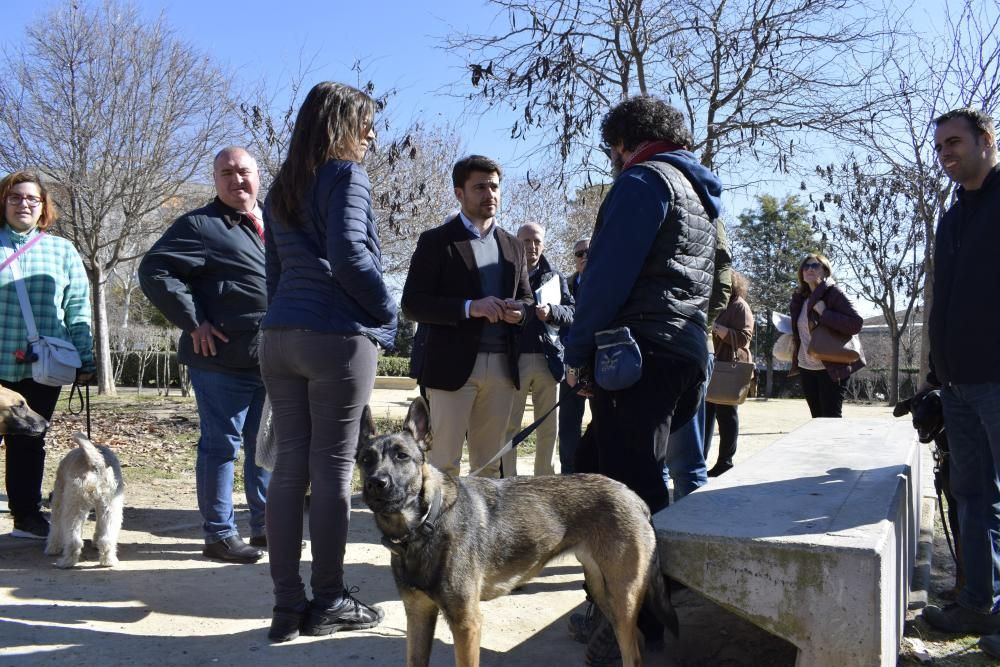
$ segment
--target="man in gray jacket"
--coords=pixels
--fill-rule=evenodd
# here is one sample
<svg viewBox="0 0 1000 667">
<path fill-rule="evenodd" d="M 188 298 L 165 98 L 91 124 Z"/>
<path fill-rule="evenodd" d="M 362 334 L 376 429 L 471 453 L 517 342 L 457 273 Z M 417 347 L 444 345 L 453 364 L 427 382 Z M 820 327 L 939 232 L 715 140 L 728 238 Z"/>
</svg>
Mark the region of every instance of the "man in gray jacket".
<svg viewBox="0 0 1000 667">
<path fill-rule="evenodd" d="M 263 555 L 260 547 L 266 547 L 265 524 L 265 493 L 271 474 L 255 464 L 255 446 L 265 394 L 257 353 L 260 322 L 266 309 L 263 232 L 263 218 L 257 196 L 260 181 L 256 162 L 243 147 L 230 147 L 219 152 L 214 161 L 215 200 L 178 218 L 148 252 L 140 264 L 139 277 L 143 293 L 182 332 L 178 344 L 178 361 L 188 366 L 197 401 L 201 432 L 197 449 L 196 478 L 198 505 L 204 521 L 205 557 L 232 562 L 253 563 Z M 232 500 L 234 462 L 243 445 L 244 483 L 250 514 L 251 539 L 249 546 L 239 536 Z"/>
</svg>

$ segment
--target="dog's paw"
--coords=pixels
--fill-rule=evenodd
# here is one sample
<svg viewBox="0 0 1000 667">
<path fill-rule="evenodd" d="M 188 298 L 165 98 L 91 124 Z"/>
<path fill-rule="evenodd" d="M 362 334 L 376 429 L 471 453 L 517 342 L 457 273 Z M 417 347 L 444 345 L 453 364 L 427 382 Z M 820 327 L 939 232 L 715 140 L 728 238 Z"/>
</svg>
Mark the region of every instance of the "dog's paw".
<svg viewBox="0 0 1000 667">
<path fill-rule="evenodd" d="M 50 544 L 45 549 L 44 553 L 51 556 L 58 555 L 62 552 L 61 546 L 57 544 Z"/>
<path fill-rule="evenodd" d="M 77 564 L 78 560 L 74 558 L 65 557 L 59 559 L 55 564 L 57 568 L 64 569 L 69 569 L 73 568 Z"/>
<path fill-rule="evenodd" d="M 102 555 L 99 560 L 100 566 L 112 568 L 118 566 L 119 560 L 116 555 L 110 554 L 108 555 Z"/>
</svg>

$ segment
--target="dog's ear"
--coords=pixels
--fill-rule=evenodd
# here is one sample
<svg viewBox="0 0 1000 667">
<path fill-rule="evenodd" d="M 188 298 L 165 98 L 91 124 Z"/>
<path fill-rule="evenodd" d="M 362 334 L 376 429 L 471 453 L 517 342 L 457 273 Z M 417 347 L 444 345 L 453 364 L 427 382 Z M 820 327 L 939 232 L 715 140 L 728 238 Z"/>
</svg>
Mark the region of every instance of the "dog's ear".
<svg viewBox="0 0 1000 667">
<path fill-rule="evenodd" d="M 376 434 L 376 429 L 370 408 L 367 404 L 363 410 L 361 418 L 357 451 L 358 453 Z"/>
<path fill-rule="evenodd" d="M 900 417 L 910 413 L 913 398 L 909 398 L 899 402 L 895 406 L 893 412 L 893 417 Z"/>
<path fill-rule="evenodd" d="M 429 439 L 430 425 L 429 410 L 426 402 L 423 398 L 418 396 L 411 404 L 404 422 L 404 428 L 409 431 L 417 442 L 428 444 Z"/>
</svg>

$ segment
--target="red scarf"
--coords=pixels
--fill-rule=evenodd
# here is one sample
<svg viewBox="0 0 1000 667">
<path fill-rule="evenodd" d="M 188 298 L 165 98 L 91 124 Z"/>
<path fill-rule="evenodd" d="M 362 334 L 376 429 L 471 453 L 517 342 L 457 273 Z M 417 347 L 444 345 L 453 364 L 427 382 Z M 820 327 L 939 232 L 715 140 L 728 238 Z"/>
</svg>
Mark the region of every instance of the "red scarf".
<svg viewBox="0 0 1000 667">
<path fill-rule="evenodd" d="M 633 152 L 632 156 L 624 163 L 621 171 L 623 172 L 632 166 L 644 162 L 653 156 L 661 153 L 680 150 L 687 150 L 686 146 L 673 143 L 668 141 L 661 140 L 659 141 L 646 141 L 639 144 Z"/>
</svg>

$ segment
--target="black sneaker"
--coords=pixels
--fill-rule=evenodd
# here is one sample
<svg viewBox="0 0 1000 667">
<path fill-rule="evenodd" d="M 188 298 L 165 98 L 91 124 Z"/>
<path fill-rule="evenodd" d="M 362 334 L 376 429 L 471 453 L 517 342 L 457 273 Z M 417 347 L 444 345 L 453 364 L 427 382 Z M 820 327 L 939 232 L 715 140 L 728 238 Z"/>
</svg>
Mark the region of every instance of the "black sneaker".
<svg viewBox="0 0 1000 667">
<path fill-rule="evenodd" d="M 349 590 L 345 590 L 343 598 L 333 606 L 324 608 L 317 605 L 315 599 L 311 604 L 307 619 L 301 633 L 306 636 L 325 636 L 341 630 L 358 630 L 371 628 L 376 626 L 384 619 L 384 611 L 379 607 L 365 605 L 353 597 L 353 593 L 359 591 L 356 587 Z"/>
<path fill-rule="evenodd" d="M 940 608 L 934 605 L 927 606 L 922 613 L 922 618 L 933 628 L 943 632 L 967 635 L 971 634 L 982 635 L 989 635 L 1000 631 L 1000 614 L 983 614 L 964 607 L 955 602 Z"/>
<path fill-rule="evenodd" d="M 237 563 L 254 563 L 264 555 L 262 551 L 245 543 L 238 535 L 234 535 L 217 542 L 206 544 L 203 550 L 203 555 L 213 559 Z"/>
<path fill-rule="evenodd" d="M 587 644 L 592 636 L 594 631 L 604 619 L 603 614 L 597 605 L 591 601 L 588 605 L 584 613 L 575 613 L 570 616 L 569 623 L 569 631 L 572 638 L 579 643 Z"/>
<path fill-rule="evenodd" d="M 1000 634 L 983 635 L 978 642 L 979 648 L 985 653 L 991 657 L 1000 658 Z"/>
<path fill-rule="evenodd" d="M 20 519 L 14 518 L 14 527 L 11 533 L 11 537 L 39 540 L 47 540 L 49 533 L 49 523 L 43 515 L 39 514 L 35 514 Z"/>
<path fill-rule="evenodd" d="M 615 665 L 621 661 L 621 655 L 620 650 L 613 627 L 606 618 L 602 618 L 601 622 L 594 631 L 588 643 L 585 656 L 586 664 L 592 667 L 603 667 L 611 665 Z"/>
<path fill-rule="evenodd" d="M 309 608 L 308 603 L 300 610 L 274 606 L 271 624 L 268 634 L 268 639 L 275 643 L 281 643 L 293 640 L 298 637 L 309 615 Z"/>
</svg>

